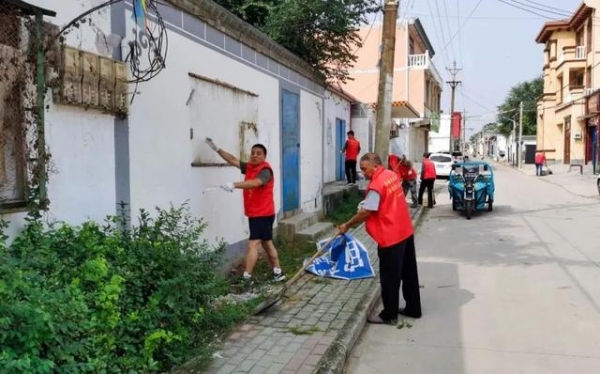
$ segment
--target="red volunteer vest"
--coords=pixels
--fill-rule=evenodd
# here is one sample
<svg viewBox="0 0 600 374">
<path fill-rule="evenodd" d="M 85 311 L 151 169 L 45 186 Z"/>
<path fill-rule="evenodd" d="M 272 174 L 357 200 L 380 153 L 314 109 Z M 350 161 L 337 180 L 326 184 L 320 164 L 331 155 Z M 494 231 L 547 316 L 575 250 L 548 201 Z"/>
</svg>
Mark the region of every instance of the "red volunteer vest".
<svg viewBox="0 0 600 374">
<path fill-rule="evenodd" d="M 271 216 L 275 214 L 275 210 L 273 197 L 274 177 L 273 175 L 267 184 L 253 189 L 243 189 L 244 208 L 245 214 L 248 217 L 260 217 Z M 265 162 L 255 166 L 249 163 L 246 164 L 245 181 L 256 179 L 261 171 L 264 169 L 270 169 L 272 174 L 272 169 L 268 162 Z"/>
<path fill-rule="evenodd" d="M 430 160 L 424 157 L 423 162 L 424 168 L 424 172 L 422 178 L 423 179 L 436 179 L 436 174 L 435 167 L 434 163 Z"/>
<path fill-rule="evenodd" d="M 543 164 L 545 160 L 545 158 L 543 154 L 541 153 L 539 153 L 535 155 L 535 161 L 533 161 L 537 164 Z"/>
<path fill-rule="evenodd" d="M 347 140 L 346 144 L 345 159 L 348 160 L 353 160 L 353 161 L 357 160 L 357 159 L 359 152 L 360 145 L 359 141 L 353 138 Z"/>
<path fill-rule="evenodd" d="M 379 167 L 375 172 L 372 179 L 367 188 L 367 194 L 371 189 L 379 193 L 380 199 L 379 210 L 370 214 L 366 221 L 366 229 L 369 234 L 377 243 L 379 247 L 388 247 L 399 243 L 414 234 L 411 216 L 404 196 L 398 176 L 393 172 Z"/>
</svg>

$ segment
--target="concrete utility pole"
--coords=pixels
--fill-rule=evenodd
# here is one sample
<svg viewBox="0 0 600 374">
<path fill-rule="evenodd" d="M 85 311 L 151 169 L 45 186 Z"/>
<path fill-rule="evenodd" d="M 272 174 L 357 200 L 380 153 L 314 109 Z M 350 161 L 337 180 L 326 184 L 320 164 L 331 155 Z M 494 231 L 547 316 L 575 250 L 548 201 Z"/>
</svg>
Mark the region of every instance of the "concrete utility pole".
<svg viewBox="0 0 600 374">
<path fill-rule="evenodd" d="M 456 61 L 453 61 L 453 68 L 446 68 L 452 76 L 452 81 L 445 82 L 450 85 L 452 90 L 451 97 L 450 121 L 449 144 L 449 151 L 451 152 L 453 151 L 452 132 L 453 117 L 455 102 L 455 88 L 462 82 L 456 80 L 456 76 L 462 69 L 456 68 Z"/>
<path fill-rule="evenodd" d="M 462 148 L 463 158 L 466 153 L 466 109 L 463 109 L 463 115 L 462 134 Z"/>
<path fill-rule="evenodd" d="M 517 167 L 520 168 L 522 167 L 522 152 L 523 144 L 522 140 L 523 128 L 523 107 L 524 105 L 522 101 L 520 102 L 519 113 L 519 130 L 517 148 Z"/>
<path fill-rule="evenodd" d="M 382 38 L 382 49 L 380 63 L 378 94 L 376 117 L 375 151 L 381 158 L 383 163 L 387 165 L 389 149 L 392 99 L 393 89 L 394 58 L 395 50 L 396 21 L 399 5 L 398 1 L 388 0 L 384 7 Z"/>
</svg>

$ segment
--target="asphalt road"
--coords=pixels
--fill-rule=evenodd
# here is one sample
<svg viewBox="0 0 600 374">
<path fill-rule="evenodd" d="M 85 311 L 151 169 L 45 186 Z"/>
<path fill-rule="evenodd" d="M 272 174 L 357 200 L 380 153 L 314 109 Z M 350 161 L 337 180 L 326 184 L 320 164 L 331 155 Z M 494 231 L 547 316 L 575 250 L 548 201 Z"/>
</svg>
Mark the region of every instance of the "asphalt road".
<svg viewBox="0 0 600 374">
<path fill-rule="evenodd" d="M 424 318 L 418 320 L 406 319 L 413 326 L 400 329 L 393 326 L 367 325 L 348 362 L 346 373 L 435 373 L 452 374 L 525 373 L 600 374 L 600 198 L 571 194 L 562 187 L 506 167 L 496 169 L 496 200 L 493 212 L 479 212 L 469 221 L 458 212 L 453 212 L 445 188 L 437 196 L 437 206 L 428 212 L 416 235 Z"/>
</svg>

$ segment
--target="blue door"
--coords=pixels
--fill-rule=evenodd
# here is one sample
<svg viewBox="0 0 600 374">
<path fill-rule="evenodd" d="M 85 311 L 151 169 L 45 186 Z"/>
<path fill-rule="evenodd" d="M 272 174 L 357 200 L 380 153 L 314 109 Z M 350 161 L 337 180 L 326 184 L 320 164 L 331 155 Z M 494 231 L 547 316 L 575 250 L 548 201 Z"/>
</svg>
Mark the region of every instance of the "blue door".
<svg viewBox="0 0 600 374">
<path fill-rule="evenodd" d="M 336 119 L 336 173 L 336 180 L 341 181 L 345 180 L 345 157 L 340 151 L 344 148 L 346 138 L 345 121 L 340 119 Z"/>
<path fill-rule="evenodd" d="M 282 90 L 282 175 L 283 197 L 283 211 L 291 211 L 299 208 L 299 202 L 300 198 L 299 189 L 299 157 L 300 145 L 299 122 L 299 96 L 286 90 Z"/>
</svg>

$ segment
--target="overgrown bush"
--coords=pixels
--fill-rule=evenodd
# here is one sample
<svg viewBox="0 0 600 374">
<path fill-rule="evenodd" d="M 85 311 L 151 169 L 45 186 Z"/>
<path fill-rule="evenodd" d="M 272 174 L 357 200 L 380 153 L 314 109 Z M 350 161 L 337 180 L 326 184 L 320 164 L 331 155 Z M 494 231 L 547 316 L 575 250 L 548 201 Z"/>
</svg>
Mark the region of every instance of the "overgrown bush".
<svg viewBox="0 0 600 374">
<path fill-rule="evenodd" d="M 245 317 L 251 306 L 211 302 L 229 290 L 228 280 L 216 272 L 222 249 L 210 248 L 202 238 L 205 222 L 192 218 L 185 206 L 166 210 L 158 210 L 155 219 L 142 210 L 137 226 L 125 231 L 117 218 L 109 218 L 104 226 L 89 222 L 77 227 L 62 224 L 46 227 L 36 219 L 31 220 L 23 232 L 8 246 L 4 235 L 0 239 L 0 373 L 147 373 L 165 371 L 196 355 L 209 358 L 211 345 L 218 334 Z"/>
</svg>

